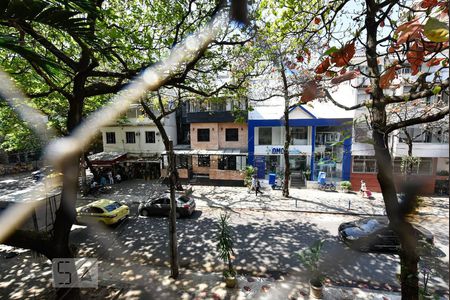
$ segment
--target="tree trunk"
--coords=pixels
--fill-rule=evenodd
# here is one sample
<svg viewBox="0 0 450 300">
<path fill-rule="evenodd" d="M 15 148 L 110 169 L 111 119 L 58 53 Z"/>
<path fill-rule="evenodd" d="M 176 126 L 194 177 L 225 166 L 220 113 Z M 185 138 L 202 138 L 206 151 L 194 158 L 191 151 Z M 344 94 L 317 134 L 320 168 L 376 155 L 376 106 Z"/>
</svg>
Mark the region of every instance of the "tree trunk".
<svg viewBox="0 0 450 300">
<path fill-rule="evenodd" d="M 93 175 L 95 181 L 98 181 L 100 179 L 97 171 L 93 166 L 91 162 L 88 157 L 88 155 L 89 154 L 85 153 L 83 155 L 87 166 L 90 170 Z"/>
<path fill-rule="evenodd" d="M 173 147 L 173 142 L 169 140 L 168 159 L 169 165 L 168 169 L 169 173 L 170 197 L 170 207 L 169 228 L 169 232 L 170 240 L 169 238 L 170 255 L 171 277 L 177 279 L 179 274 L 178 257 L 177 237 L 176 226 L 176 211 L 177 205 L 175 195 L 175 165 Z"/>
<path fill-rule="evenodd" d="M 283 196 L 285 197 L 289 197 L 289 184 L 291 171 L 290 173 L 289 149 L 290 142 L 291 136 L 290 136 L 289 115 L 289 110 L 285 111 L 285 127 L 284 125 L 285 131 L 285 137 L 284 150 L 285 170 L 284 175 Z"/>
<path fill-rule="evenodd" d="M 289 148 L 291 140 L 290 128 L 289 119 L 289 113 L 290 101 L 289 96 L 288 85 L 281 54 L 279 63 L 280 65 L 280 72 L 282 79 L 283 84 L 284 102 L 284 127 L 285 131 L 284 156 L 285 165 L 284 176 L 284 180 L 283 191 L 282 193 L 284 197 L 289 197 L 289 189 L 290 173 Z"/>
<path fill-rule="evenodd" d="M 85 168 L 86 163 L 84 154 L 83 153 L 80 157 L 81 171 L 81 176 L 82 180 L 81 187 L 81 191 L 83 195 L 86 195 L 89 190 L 89 186 L 87 182 L 86 171 L 86 166 Z"/>
<path fill-rule="evenodd" d="M 376 159 L 378 170 L 377 178 L 381 188 L 388 218 L 391 225 L 398 235 L 401 245 L 400 258 L 401 264 L 401 277 L 402 299 L 414 300 L 418 298 L 418 289 L 417 266 L 418 259 L 415 246 L 417 242 L 413 234 L 411 235 L 412 226 L 406 221 L 405 216 L 401 215 L 394 182 L 393 173 L 392 162 L 387 141 L 386 129 L 387 117 L 383 91 L 380 87 L 380 73 L 378 67 L 377 44 L 378 46 L 377 36 L 378 24 L 376 19 L 379 7 L 377 1 L 373 0 L 366 0 L 367 12 L 365 16 L 365 24 L 367 31 L 367 36 L 366 55 L 370 78 L 373 102 L 372 109 L 372 117 L 373 139 Z"/>
</svg>

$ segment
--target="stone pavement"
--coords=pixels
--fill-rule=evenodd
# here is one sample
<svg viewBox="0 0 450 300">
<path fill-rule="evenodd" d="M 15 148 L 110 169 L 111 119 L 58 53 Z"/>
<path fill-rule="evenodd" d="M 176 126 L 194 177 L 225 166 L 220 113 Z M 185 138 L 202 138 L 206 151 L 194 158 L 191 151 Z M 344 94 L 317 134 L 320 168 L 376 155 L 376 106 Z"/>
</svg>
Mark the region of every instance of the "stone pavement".
<svg viewBox="0 0 450 300">
<path fill-rule="evenodd" d="M 322 191 L 314 189 L 304 189 L 290 188 L 290 198 L 283 197 L 281 190 L 273 190 L 266 181 L 262 181 L 262 194 L 256 195 L 245 187 L 209 186 L 193 185 L 193 194 L 198 208 L 204 207 L 238 209 L 278 210 L 287 211 L 298 211 L 316 213 L 348 214 L 361 215 L 384 215 L 385 211 L 381 193 L 373 193 L 372 199 L 362 198 L 357 192 L 344 193 L 340 192 Z M 130 180 L 112 186 L 112 193 L 100 196 L 130 203 L 138 203 L 147 199 L 154 194 L 167 188 L 154 181 Z M 420 209 L 420 214 L 444 217 L 449 215 L 449 202 L 448 197 L 423 197 L 423 208 Z"/>
</svg>

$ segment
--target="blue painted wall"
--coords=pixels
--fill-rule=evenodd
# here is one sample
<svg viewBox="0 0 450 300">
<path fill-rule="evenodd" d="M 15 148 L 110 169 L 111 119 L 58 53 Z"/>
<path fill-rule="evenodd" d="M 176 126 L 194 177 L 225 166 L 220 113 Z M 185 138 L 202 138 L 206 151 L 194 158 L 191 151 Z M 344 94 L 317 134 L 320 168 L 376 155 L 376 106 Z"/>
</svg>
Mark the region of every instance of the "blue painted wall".
<svg viewBox="0 0 450 300">
<path fill-rule="evenodd" d="M 293 120 L 289 120 L 289 126 L 293 127 L 310 126 L 312 127 L 312 138 L 313 143 L 312 148 L 312 154 L 315 150 L 315 134 L 317 126 L 338 126 L 347 125 L 350 130 L 352 119 L 295 119 Z M 277 127 L 284 126 L 283 121 L 279 119 L 272 119 L 268 120 L 248 120 L 248 165 L 254 165 L 255 133 L 255 127 Z M 342 178 L 344 180 L 350 180 L 351 164 L 351 152 L 352 138 L 350 133 L 348 138 L 344 140 L 343 146 L 344 146 Z M 314 170 L 314 157 L 312 157 L 311 164 L 311 170 Z M 313 175 L 313 172 L 311 172 L 311 179 Z"/>
</svg>

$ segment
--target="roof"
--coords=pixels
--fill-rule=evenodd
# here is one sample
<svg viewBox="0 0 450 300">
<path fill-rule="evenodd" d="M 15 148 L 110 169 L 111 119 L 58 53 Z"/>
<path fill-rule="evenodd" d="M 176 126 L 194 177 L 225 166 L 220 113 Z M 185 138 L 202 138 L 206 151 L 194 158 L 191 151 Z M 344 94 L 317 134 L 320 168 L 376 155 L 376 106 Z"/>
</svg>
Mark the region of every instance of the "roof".
<svg viewBox="0 0 450 300">
<path fill-rule="evenodd" d="M 338 119 L 353 118 L 353 111 L 346 111 L 336 106 L 329 102 L 315 100 L 305 105 L 299 105 L 291 108 L 289 114 L 291 120 L 298 119 Z M 266 105 L 262 104 L 254 107 L 253 111 L 249 111 L 249 120 L 275 120 L 284 118 L 284 105 Z"/>
<path fill-rule="evenodd" d="M 118 161 L 126 159 L 126 157 L 127 153 L 123 152 L 101 152 L 89 156 L 88 158 L 93 165 L 110 165 Z"/>
</svg>

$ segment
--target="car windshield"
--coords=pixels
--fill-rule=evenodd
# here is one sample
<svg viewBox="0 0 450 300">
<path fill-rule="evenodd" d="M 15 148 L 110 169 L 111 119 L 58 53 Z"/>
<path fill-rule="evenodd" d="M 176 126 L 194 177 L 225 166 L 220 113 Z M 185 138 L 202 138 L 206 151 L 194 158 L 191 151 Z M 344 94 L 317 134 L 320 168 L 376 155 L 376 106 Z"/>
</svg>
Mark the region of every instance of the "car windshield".
<svg viewBox="0 0 450 300">
<path fill-rule="evenodd" d="M 373 232 L 383 226 L 378 220 L 374 219 L 366 219 L 364 220 L 360 220 L 362 221 L 358 223 L 358 227 L 365 232 L 369 233 Z"/>
<path fill-rule="evenodd" d="M 104 207 L 106 211 L 110 212 L 113 211 L 121 206 L 121 204 L 117 202 L 115 202 L 113 203 L 108 205 Z"/>
<path fill-rule="evenodd" d="M 188 197 L 184 196 L 180 196 L 178 199 L 180 202 L 185 203 L 189 202 L 190 200 Z"/>
</svg>

